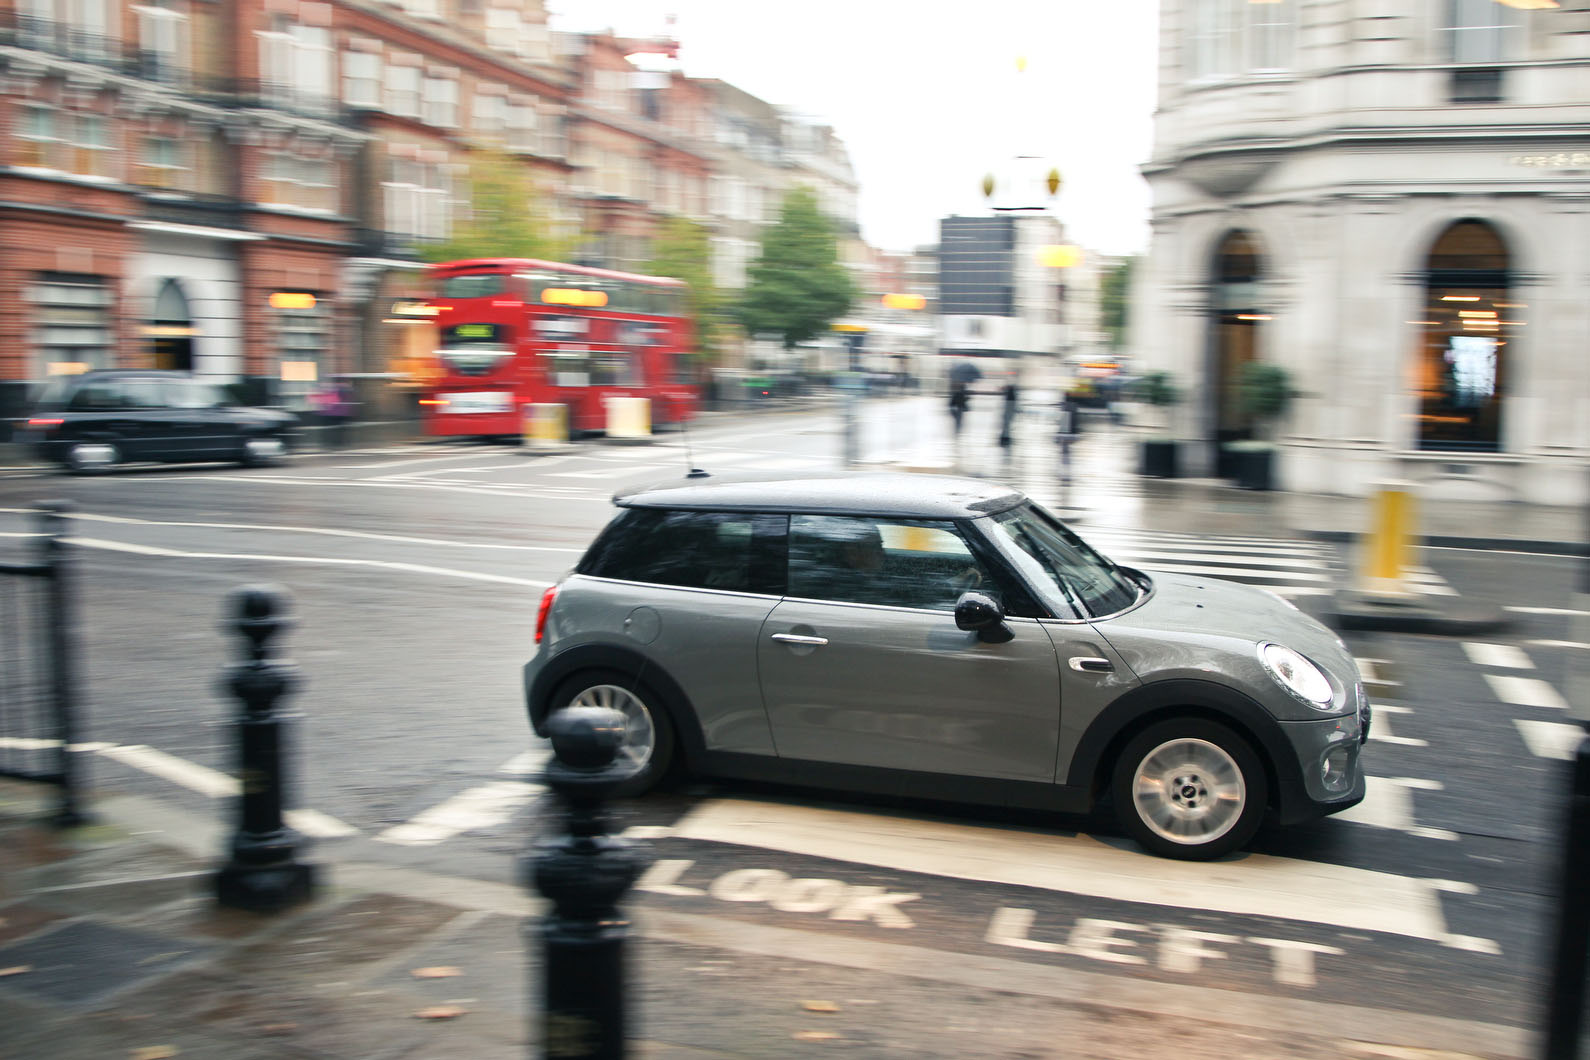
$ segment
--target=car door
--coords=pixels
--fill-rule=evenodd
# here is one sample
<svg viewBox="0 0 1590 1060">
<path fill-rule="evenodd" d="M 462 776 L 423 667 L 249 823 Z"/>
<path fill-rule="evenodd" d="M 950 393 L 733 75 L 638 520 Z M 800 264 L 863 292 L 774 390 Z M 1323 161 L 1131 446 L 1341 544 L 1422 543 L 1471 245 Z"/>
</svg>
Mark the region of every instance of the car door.
<svg viewBox="0 0 1590 1060">
<path fill-rule="evenodd" d="M 193 458 L 198 459 L 234 456 L 241 451 L 241 419 L 236 412 L 235 401 L 218 385 L 207 381 L 194 379 L 190 380 L 173 380 L 170 387 L 174 404 L 181 415 L 185 431 L 189 437 L 188 447 Z"/>
<path fill-rule="evenodd" d="M 1049 635 L 1036 619 L 1008 618 L 1009 641 L 997 643 L 956 627 L 952 609 L 963 588 L 976 587 L 995 592 L 995 577 L 953 522 L 796 515 L 789 521 L 788 594 L 764 621 L 757 648 L 762 691 L 780 758 L 990 778 L 1053 781 L 1061 711 L 1057 658 Z"/>
<path fill-rule="evenodd" d="M 173 406 L 170 381 L 156 376 L 127 378 L 122 385 L 131 414 L 137 421 L 138 444 L 135 455 L 140 459 L 165 461 L 186 459 L 194 442 L 194 431 L 183 410 Z"/>
<path fill-rule="evenodd" d="M 67 406 L 68 436 L 75 440 L 110 443 L 115 446 L 122 460 L 150 459 L 152 427 L 147 410 L 142 403 L 146 398 L 136 385 L 141 380 L 112 377 L 86 378 L 75 390 Z"/>
</svg>

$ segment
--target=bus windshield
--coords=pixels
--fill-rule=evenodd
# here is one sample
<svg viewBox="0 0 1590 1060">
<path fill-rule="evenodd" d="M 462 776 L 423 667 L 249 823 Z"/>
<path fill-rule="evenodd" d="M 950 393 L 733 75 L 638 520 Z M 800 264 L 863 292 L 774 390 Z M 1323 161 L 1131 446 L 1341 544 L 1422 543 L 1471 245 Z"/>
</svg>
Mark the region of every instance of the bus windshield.
<svg viewBox="0 0 1590 1060">
<path fill-rule="evenodd" d="M 507 275 L 500 272 L 452 274 L 442 278 L 440 296 L 447 299 L 463 299 L 485 297 L 501 294 L 506 291 Z"/>
</svg>

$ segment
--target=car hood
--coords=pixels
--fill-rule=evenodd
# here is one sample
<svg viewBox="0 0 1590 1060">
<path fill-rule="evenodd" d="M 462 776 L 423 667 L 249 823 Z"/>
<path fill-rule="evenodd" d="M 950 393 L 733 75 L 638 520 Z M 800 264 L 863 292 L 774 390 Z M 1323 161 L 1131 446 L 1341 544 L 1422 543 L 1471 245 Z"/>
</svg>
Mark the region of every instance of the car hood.
<svg viewBox="0 0 1590 1060">
<path fill-rule="evenodd" d="M 1224 646 L 1251 654 L 1249 646 L 1267 640 L 1292 648 L 1338 675 L 1343 682 L 1357 682 L 1356 664 L 1333 632 L 1313 618 L 1293 608 L 1276 595 L 1258 588 L 1216 578 L 1145 571 L 1153 583 L 1153 592 L 1141 606 L 1098 625 L 1107 636 L 1111 628 L 1129 629 L 1152 634 L 1188 635 L 1214 645 L 1220 641 L 1236 642 Z"/>
</svg>

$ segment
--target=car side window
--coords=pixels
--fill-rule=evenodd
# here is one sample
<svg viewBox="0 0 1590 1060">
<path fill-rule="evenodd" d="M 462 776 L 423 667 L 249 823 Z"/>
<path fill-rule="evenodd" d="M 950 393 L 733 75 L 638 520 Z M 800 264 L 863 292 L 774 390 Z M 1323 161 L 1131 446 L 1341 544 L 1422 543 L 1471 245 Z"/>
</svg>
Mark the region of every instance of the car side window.
<svg viewBox="0 0 1590 1060">
<path fill-rule="evenodd" d="M 995 593 L 993 579 L 952 522 L 889 520 L 866 517 L 797 515 L 790 520 L 788 560 L 789 595 L 793 597 L 925 609 L 952 611 L 961 593 L 974 588 Z"/>
<path fill-rule="evenodd" d="M 70 400 L 68 407 L 69 411 L 84 411 L 89 412 L 121 410 L 130 407 L 123 395 L 121 386 L 111 380 L 98 380 L 85 383 L 76 389 Z"/>
<path fill-rule="evenodd" d="M 173 406 L 163 381 L 151 378 L 126 379 L 122 385 L 127 408 L 136 409 L 155 409 L 168 408 Z"/>
<path fill-rule="evenodd" d="M 673 511 L 636 508 L 620 512 L 579 566 L 579 573 L 600 577 L 684 587 L 749 592 L 762 592 L 754 570 L 755 525 L 758 518 L 754 513 Z"/>
</svg>

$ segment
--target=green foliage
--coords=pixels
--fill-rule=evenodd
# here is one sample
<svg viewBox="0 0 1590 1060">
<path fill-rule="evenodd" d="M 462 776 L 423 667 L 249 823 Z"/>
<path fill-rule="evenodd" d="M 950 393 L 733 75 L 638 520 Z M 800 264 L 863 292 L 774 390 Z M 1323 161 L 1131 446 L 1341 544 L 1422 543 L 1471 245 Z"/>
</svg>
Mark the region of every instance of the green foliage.
<svg viewBox="0 0 1590 1060">
<path fill-rule="evenodd" d="M 854 283 L 838 256 L 837 236 L 831 223 L 820 211 L 815 194 L 807 188 L 796 188 L 785 197 L 778 222 L 764 230 L 761 254 L 750 267 L 747 287 L 738 308 L 738 320 L 750 335 L 778 336 L 786 350 L 816 337 L 847 311 L 857 295 Z"/>
<path fill-rule="evenodd" d="M 1243 366 L 1237 381 L 1239 406 L 1243 413 L 1261 424 L 1273 423 L 1285 414 L 1296 394 L 1285 369 L 1277 365 L 1255 362 L 1251 362 Z"/>
<path fill-rule="evenodd" d="M 424 258 L 434 262 L 480 258 L 520 257 L 562 261 L 571 249 L 570 241 L 557 237 L 541 211 L 538 192 L 528 169 L 513 156 L 501 150 L 485 148 L 471 152 L 468 171 L 468 217 L 458 219 L 448 240 L 424 247 Z"/>
<path fill-rule="evenodd" d="M 1170 406 L 1179 403 L 1181 395 L 1169 372 L 1156 371 L 1139 378 L 1131 384 L 1129 394 L 1130 400 L 1160 407 Z"/>
<path fill-rule="evenodd" d="M 1125 345 L 1129 320 L 1131 280 L 1138 258 L 1134 255 L 1114 267 L 1103 276 L 1100 289 L 1102 324 L 1109 336 L 1109 347 L 1118 350 Z"/>
<path fill-rule="evenodd" d="M 727 333 L 732 325 L 725 296 L 713 283 L 709 230 L 704 226 L 685 217 L 672 217 L 665 223 L 653 242 L 653 258 L 647 267 L 648 274 L 676 278 L 688 284 L 687 305 L 696 330 L 697 354 L 708 363 L 715 362 L 728 339 Z"/>
</svg>

